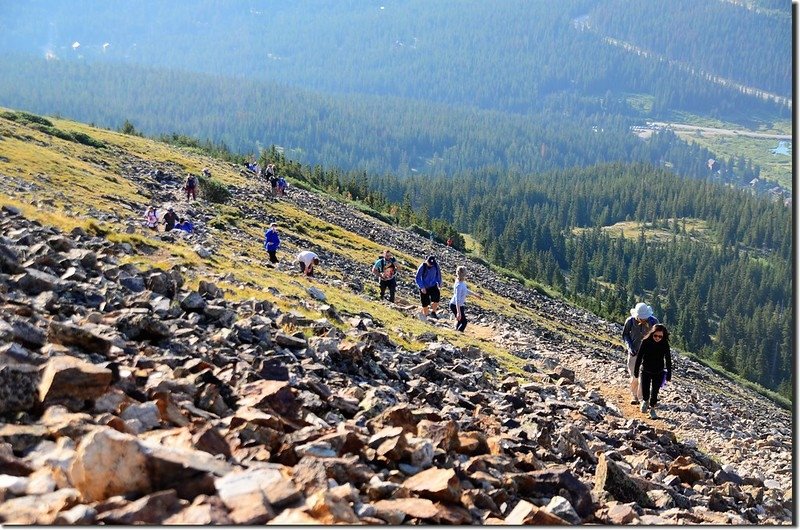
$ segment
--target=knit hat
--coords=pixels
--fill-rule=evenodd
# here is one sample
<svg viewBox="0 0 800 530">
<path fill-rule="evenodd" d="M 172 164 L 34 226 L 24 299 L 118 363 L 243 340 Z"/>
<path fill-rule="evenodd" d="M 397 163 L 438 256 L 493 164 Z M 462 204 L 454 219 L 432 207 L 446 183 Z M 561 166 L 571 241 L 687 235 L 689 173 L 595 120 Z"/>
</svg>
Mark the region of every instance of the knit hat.
<svg viewBox="0 0 800 530">
<path fill-rule="evenodd" d="M 431 265 L 437 264 L 436 263 L 436 257 L 433 255 L 431 255 L 427 257 L 426 262 Z"/>
<path fill-rule="evenodd" d="M 646 319 L 653 316 L 653 312 L 652 308 L 648 305 L 641 302 L 636 304 L 634 308 L 629 311 L 632 317 L 640 319 Z"/>
</svg>

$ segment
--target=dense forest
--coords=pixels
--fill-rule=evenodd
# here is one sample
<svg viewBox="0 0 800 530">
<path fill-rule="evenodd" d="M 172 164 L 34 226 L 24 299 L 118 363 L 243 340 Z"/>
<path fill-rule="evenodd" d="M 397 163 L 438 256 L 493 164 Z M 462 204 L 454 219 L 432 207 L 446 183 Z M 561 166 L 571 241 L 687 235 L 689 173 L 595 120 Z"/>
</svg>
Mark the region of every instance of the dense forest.
<svg viewBox="0 0 800 530">
<path fill-rule="evenodd" d="M 718 158 L 706 149 L 687 144 L 668 131 L 643 142 L 630 132 L 631 121 L 622 117 L 591 112 L 576 100 L 568 121 L 556 108 L 529 117 L 495 111 L 464 109 L 397 98 L 332 96 L 262 82 L 113 65 L 90 65 L 8 57 L 0 59 L 0 69 L 17 73 L 0 79 L 0 94 L 16 108 L 33 109 L 40 113 L 79 116 L 85 121 L 116 129 L 128 118 L 138 130 L 153 136 L 175 132 L 220 143 L 239 153 L 255 152 L 269 144 L 280 145 L 290 158 L 307 164 L 409 176 L 415 174 L 450 175 L 482 168 L 529 172 L 607 162 L 650 162 L 696 178 L 715 178 L 741 185 L 759 176 L 759 168 L 746 159 L 719 160 L 713 172 L 707 167 L 708 158 Z"/>
<path fill-rule="evenodd" d="M 659 54 L 677 54 L 678 59 L 760 89 L 791 93 L 791 67 L 787 60 L 790 24 L 720 1 L 659 4 L 626 1 L 560 0 L 556 10 L 550 0 L 511 0 L 497 4 L 475 0 L 410 1 L 383 5 L 373 1 L 227 1 L 196 0 L 171 4 L 154 0 L 87 0 L 66 3 L 49 0 L 6 5 L 0 25 L 0 51 L 86 63 L 123 63 L 252 79 L 262 79 L 330 94 L 343 93 L 401 97 L 456 106 L 529 114 L 559 105 L 559 110 L 574 109 L 574 96 L 591 97 L 597 107 L 601 99 L 618 100 L 633 92 L 654 96 L 652 117 L 665 118 L 670 111 L 685 110 L 729 119 L 750 117 L 757 102 L 729 88 L 717 86 L 674 66 L 633 54 L 607 43 L 593 31 L 581 31 L 575 20 L 585 18 L 626 38 L 639 39 L 641 33 L 654 36 L 641 42 Z M 615 102 L 612 113 L 633 116 L 637 112 Z M 788 108 L 769 108 L 789 118 Z M 722 62 L 708 64 L 710 52 Z"/>
<path fill-rule="evenodd" d="M 752 87 L 791 97 L 793 77 L 791 65 L 786 63 L 784 43 L 792 42 L 790 12 L 783 3 L 784 10 L 773 10 L 756 16 L 744 9 L 735 9 L 731 4 L 722 2 L 698 2 L 694 0 L 671 0 L 670 9 L 665 10 L 663 4 L 633 0 L 610 0 L 591 12 L 586 23 L 601 34 L 626 41 L 647 50 L 653 50 L 670 58 Z M 754 46 L 749 43 L 762 43 Z"/>
</svg>

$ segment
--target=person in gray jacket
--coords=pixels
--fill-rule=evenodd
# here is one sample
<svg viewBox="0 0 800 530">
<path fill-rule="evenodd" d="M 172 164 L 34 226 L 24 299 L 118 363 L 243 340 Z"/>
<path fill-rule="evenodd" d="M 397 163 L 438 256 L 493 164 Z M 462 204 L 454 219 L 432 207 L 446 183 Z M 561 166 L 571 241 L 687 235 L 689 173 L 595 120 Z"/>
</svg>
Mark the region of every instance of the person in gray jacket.
<svg viewBox="0 0 800 530">
<path fill-rule="evenodd" d="M 623 327 L 622 338 L 625 347 L 628 353 L 627 365 L 630 379 L 631 404 L 638 404 L 642 398 L 642 392 L 639 383 L 639 378 L 634 375 L 635 369 L 636 357 L 642 341 L 654 325 L 659 323 L 658 319 L 654 316 L 652 308 L 646 304 L 640 301 L 630 312 L 631 316 L 626 320 Z"/>
</svg>

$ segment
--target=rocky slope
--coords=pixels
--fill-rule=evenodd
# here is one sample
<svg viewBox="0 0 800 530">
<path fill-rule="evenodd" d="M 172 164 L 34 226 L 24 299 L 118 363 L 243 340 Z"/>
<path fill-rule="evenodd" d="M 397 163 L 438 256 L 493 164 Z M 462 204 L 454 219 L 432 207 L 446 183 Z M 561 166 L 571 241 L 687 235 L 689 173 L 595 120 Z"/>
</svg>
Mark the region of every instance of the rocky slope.
<svg viewBox="0 0 800 530">
<path fill-rule="evenodd" d="M 172 204 L 200 225 L 196 235 L 162 234 L 158 240 L 210 256 L 202 267 L 142 265 L 137 259 L 158 253 L 154 243 L 115 240 L 114 234 L 80 227 L 65 232 L 7 205 L 0 214 L 0 505 L 0 522 L 31 524 L 152 524 L 425 523 L 786 524 L 793 523 L 791 415 L 768 401 L 679 356 L 674 379 L 665 389 L 660 420 L 650 420 L 626 403 L 624 357 L 617 343 L 620 327 L 504 279 L 455 251 L 382 223 L 327 198 L 294 187 L 281 203 L 268 198 L 260 183 L 236 184 L 232 208 L 259 229 L 271 219 L 294 228 L 285 232 L 283 263 L 266 273 L 280 282 L 252 298 L 233 297 L 223 285 L 250 287 L 258 282 L 239 272 L 221 274 L 208 264 L 238 240 L 252 239 L 247 223 L 214 230 L 215 206 L 201 202 L 188 206 L 175 200 L 185 165 L 110 147 L 118 166 L 113 176 L 134 186 L 142 196 L 117 200 L 115 208 L 91 207 L 87 215 L 125 232 L 144 235 L 138 219 L 147 203 Z M 425 324 L 422 333 L 408 324 L 416 312 L 409 269 L 401 277 L 398 304 L 390 321 L 373 297 L 366 265 L 356 250 L 323 243 L 320 233 L 298 229 L 287 208 L 294 203 L 308 216 L 341 228 L 354 242 L 359 236 L 418 260 L 433 249 L 446 272 L 467 263 L 471 283 L 490 297 L 470 307 L 475 319 L 466 342 L 454 336 L 447 320 Z M 46 181 L 3 175 L 0 192 L 13 200 L 49 208 Z M 311 247 L 323 257 L 322 275 L 311 282 L 291 270 L 291 251 Z M 508 362 L 492 354 L 499 347 L 516 358 L 521 370 L 510 374 Z M 241 267 L 265 259 L 245 249 L 239 256 Z M 360 300 L 360 310 L 338 300 L 346 294 Z"/>
</svg>

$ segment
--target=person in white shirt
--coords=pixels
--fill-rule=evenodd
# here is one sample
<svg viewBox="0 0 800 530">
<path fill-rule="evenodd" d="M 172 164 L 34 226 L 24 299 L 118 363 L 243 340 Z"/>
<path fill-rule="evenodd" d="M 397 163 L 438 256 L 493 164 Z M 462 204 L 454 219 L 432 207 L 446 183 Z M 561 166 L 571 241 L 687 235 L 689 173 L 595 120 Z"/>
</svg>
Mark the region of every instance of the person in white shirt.
<svg viewBox="0 0 800 530">
<path fill-rule="evenodd" d="M 308 251 L 302 251 L 297 255 L 297 259 L 300 268 L 300 272 L 308 276 L 313 276 L 314 267 L 320 263 L 319 257 L 314 252 Z"/>
<path fill-rule="evenodd" d="M 465 266 L 458 266 L 456 270 L 456 280 L 454 284 L 454 293 L 449 306 L 456 318 L 456 322 L 455 329 L 460 332 L 464 331 L 468 322 L 465 313 L 465 302 L 468 294 L 476 296 L 478 298 L 482 298 L 480 295 L 468 289 L 465 280 L 467 272 Z"/>
</svg>

